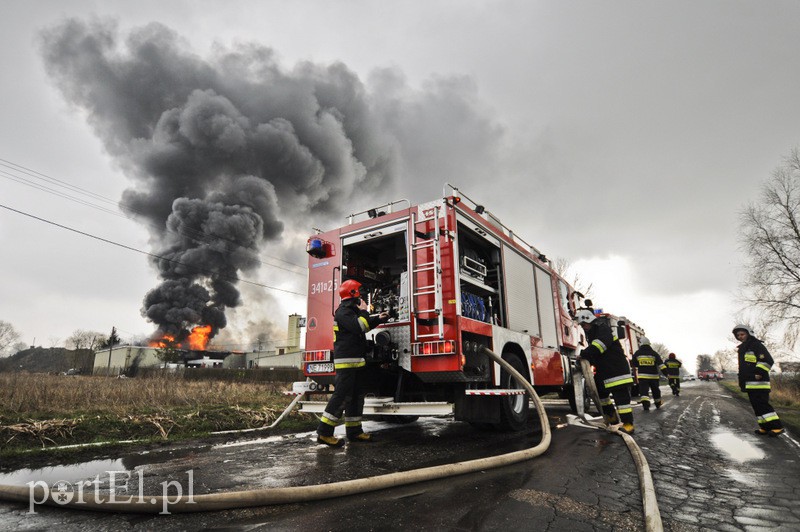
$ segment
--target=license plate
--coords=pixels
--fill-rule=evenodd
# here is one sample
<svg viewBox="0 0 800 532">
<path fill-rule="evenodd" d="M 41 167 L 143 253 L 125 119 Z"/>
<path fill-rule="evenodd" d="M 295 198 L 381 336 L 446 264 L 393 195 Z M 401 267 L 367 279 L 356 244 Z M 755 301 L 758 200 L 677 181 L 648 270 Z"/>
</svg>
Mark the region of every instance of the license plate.
<svg viewBox="0 0 800 532">
<path fill-rule="evenodd" d="M 331 373 L 335 372 L 333 363 L 317 363 L 315 364 L 308 364 L 306 369 L 308 373 Z"/>
</svg>

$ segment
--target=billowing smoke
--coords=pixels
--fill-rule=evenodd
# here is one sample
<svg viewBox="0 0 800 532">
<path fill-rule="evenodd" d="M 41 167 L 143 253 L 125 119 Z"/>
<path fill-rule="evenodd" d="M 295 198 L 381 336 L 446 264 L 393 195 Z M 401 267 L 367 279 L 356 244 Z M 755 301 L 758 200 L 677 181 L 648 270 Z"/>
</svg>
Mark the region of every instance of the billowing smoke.
<svg viewBox="0 0 800 532">
<path fill-rule="evenodd" d="M 218 46 L 212 57 L 199 58 L 174 31 L 156 23 L 134 30 L 123 41 L 115 23 L 69 19 L 41 33 L 41 43 L 46 69 L 66 99 L 84 113 L 106 148 L 135 183 L 122 197 L 122 208 L 148 225 L 155 265 L 162 282 L 145 296 L 142 313 L 165 333 L 184 336 L 193 325 L 212 324 L 214 334 L 226 325 L 225 309 L 241 305 L 236 277 L 257 267 L 259 247 L 280 237 L 286 224 L 308 226 L 352 211 L 354 197 L 364 206 L 364 199 L 379 192 L 389 194 L 414 184 L 437 189 L 452 175 L 468 176 L 491 164 L 493 148 L 502 131 L 476 109 L 473 86 L 466 80 L 441 80 L 429 84 L 424 91 L 410 91 L 399 73 L 383 69 L 372 76 L 374 92 L 342 63 L 321 66 L 304 61 L 288 71 L 280 66 L 272 49 L 252 44 L 226 49 Z M 426 175 L 425 167 L 438 174 Z"/>
</svg>

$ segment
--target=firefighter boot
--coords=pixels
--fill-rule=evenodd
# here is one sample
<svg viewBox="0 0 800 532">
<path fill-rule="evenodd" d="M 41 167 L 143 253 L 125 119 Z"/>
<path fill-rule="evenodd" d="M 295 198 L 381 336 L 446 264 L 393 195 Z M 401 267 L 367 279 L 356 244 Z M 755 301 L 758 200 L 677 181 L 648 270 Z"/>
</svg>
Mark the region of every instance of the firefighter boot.
<svg viewBox="0 0 800 532">
<path fill-rule="evenodd" d="M 619 429 L 619 431 L 623 432 L 630 435 L 634 433 L 634 425 L 631 423 L 624 423 Z"/>
<path fill-rule="evenodd" d="M 371 434 L 365 433 L 363 432 L 352 436 L 348 435 L 348 441 L 353 442 L 373 442 L 374 440 Z"/>
<path fill-rule="evenodd" d="M 619 419 L 617 416 L 616 412 L 613 412 L 613 413 L 609 415 L 604 413 L 603 418 L 606 424 L 609 425 L 614 425 L 620 423 Z"/>
<path fill-rule="evenodd" d="M 602 407 L 603 418 L 607 425 L 612 425 L 620 423 L 616 410 L 613 405 L 609 404 L 604 404 Z"/>
<path fill-rule="evenodd" d="M 758 435 L 763 436 L 768 434 L 768 431 L 762 428 L 759 428 L 754 430 L 754 434 Z"/>
<path fill-rule="evenodd" d="M 343 439 L 338 438 L 331 436 L 318 435 L 317 442 L 328 446 L 335 447 L 342 447 L 345 443 Z"/>
<path fill-rule="evenodd" d="M 650 407 L 650 401 L 648 397 L 642 397 L 641 402 L 644 411 L 649 411 Z"/>
<path fill-rule="evenodd" d="M 660 409 L 663 403 L 661 399 L 657 399 L 656 401 L 655 399 L 655 405 L 656 409 Z"/>
<path fill-rule="evenodd" d="M 768 432 L 768 436 L 776 437 L 784 433 L 786 431 L 782 428 L 778 428 L 780 429 L 773 429 Z"/>
</svg>

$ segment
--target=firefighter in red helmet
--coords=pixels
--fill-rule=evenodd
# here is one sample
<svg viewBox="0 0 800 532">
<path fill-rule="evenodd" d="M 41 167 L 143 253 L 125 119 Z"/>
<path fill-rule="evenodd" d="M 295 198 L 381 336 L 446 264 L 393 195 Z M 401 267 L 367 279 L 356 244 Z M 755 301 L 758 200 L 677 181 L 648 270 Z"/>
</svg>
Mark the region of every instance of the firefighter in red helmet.
<svg viewBox="0 0 800 532">
<path fill-rule="evenodd" d="M 334 429 L 344 415 L 347 439 L 352 442 L 368 442 L 372 440 L 371 435 L 363 432 L 361 422 L 364 404 L 363 377 L 366 363 L 365 356 L 369 347 L 365 333 L 388 320 L 389 316 L 385 312 L 376 317 L 370 316 L 363 304 L 360 293 L 361 283 L 354 280 L 345 280 L 339 288 L 341 303 L 334 315 L 334 340 L 333 353 L 335 372 L 334 391 L 328 402 L 317 429 L 317 441 L 328 446 L 339 447 L 344 445 L 344 440 L 334 437 Z"/>
<path fill-rule="evenodd" d="M 678 396 L 680 395 L 680 384 L 681 380 L 680 373 L 680 369 L 682 366 L 682 362 L 678 359 L 676 357 L 675 353 L 669 353 L 667 360 L 665 361 L 666 369 L 666 375 L 673 395 Z"/>
</svg>

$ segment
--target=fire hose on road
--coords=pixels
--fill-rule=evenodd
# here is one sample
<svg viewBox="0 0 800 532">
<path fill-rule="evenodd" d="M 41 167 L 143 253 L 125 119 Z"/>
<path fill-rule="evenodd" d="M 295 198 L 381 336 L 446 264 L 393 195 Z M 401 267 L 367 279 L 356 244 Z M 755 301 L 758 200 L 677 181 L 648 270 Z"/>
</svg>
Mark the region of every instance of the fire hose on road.
<svg viewBox="0 0 800 532">
<path fill-rule="evenodd" d="M 585 414 L 582 410 L 583 402 L 580 396 L 583 392 L 583 382 L 585 382 L 598 411 L 602 413 L 602 409 L 599 396 L 590 363 L 584 359 L 580 359 L 581 375 L 583 379 L 574 378 L 574 384 L 579 415 L 585 424 L 598 428 L 603 428 L 622 437 L 631 454 L 636 466 L 641 488 L 646 532 L 661 532 L 663 527 L 657 502 L 651 473 L 644 454 L 631 436 L 625 432 L 619 431 L 616 426 L 607 426 L 603 424 L 598 424 L 586 419 Z"/>
<path fill-rule="evenodd" d="M 543 405 L 531 385 L 509 364 L 493 352 L 486 350 L 487 354 L 497 362 L 524 386 L 533 401 L 542 429 L 542 439 L 535 447 L 521 451 L 516 451 L 502 455 L 365 478 L 320 485 L 260 489 L 198 495 L 170 498 L 163 496 L 156 496 L 113 501 L 98 499 L 90 492 L 84 493 L 81 501 L 73 500 L 65 504 L 56 503 L 51 497 L 46 497 L 45 488 L 41 486 L 36 487 L 0 485 L 0 499 L 29 503 L 32 496 L 52 506 L 71 507 L 75 509 L 114 512 L 145 513 L 162 513 L 162 507 L 168 507 L 170 512 L 178 513 L 214 511 L 229 509 L 311 501 L 357 494 L 486 470 L 513 464 L 534 458 L 544 453 L 550 445 L 551 435 L 549 424 Z"/>
<path fill-rule="evenodd" d="M 40 485 L 22 486 L 0 485 L 0 500 L 30 503 L 32 496 L 36 500 L 52 506 L 70 507 L 74 509 L 113 512 L 159 514 L 166 508 L 175 513 L 204 512 L 240 508 L 313 501 L 357 494 L 471 473 L 510 465 L 537 457 L 547 450 L 551 441 L 551 431 L 543 404 L 531 385 L 510 364 L 488 349 L 484 349 L 485 353 L 497 362 L 525 388 L 533 402 L 542 428 L 542 440 L 532 448 L 496 456 L 359 479 L 319 485 L 260 489 L 176 497 L 172 498 L 164 495 L 112 500 L 104 499 L 90 492 L 83 493 L 81 498 L 62 503 L 47 495 L 46 488 Z M 646 528 L 648 532 L 662 530 L 661 520 L 655 500 L 655 494 L 646 461 L 641 451 L 630 436 L 610 428 L 609 430 L 622 436 L 634 458 L 642 487 Z M 582 370 L 594 399 L 600 405 L 594 380 L 585 377 L 591 374 L 591 369 L 583 360 Z M 582 417 L 587 424 L 596 425 Z"/>
</svg>

